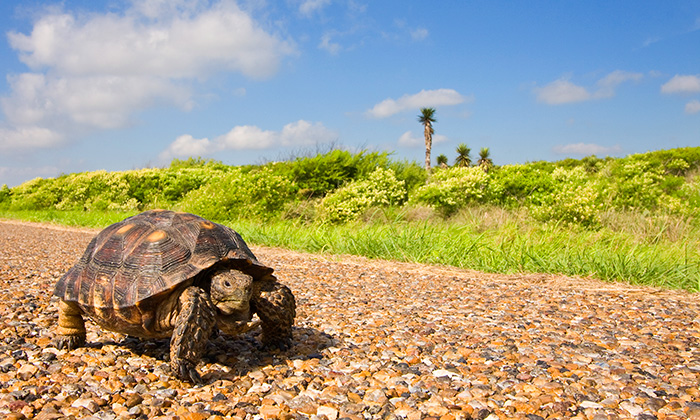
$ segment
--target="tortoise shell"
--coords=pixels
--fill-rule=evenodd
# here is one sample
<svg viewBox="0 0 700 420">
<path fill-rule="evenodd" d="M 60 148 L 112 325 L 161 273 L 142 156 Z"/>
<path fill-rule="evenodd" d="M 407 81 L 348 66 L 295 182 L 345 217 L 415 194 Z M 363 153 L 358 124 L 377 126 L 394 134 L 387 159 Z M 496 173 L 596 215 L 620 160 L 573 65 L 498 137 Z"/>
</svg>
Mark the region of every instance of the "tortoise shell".
<svg viewBox="0 0 700 420">
<path fill-rule="evenodd" d="M 237 232 L 225 226 L 211 222 L 193 214 L 161 210 L 152 210 L 131 217 L 105 228 L 89 244 L 83 256 L 57 283 L 54 294 L 66 301 L 76 302 L 83 308 L 106 308 L 116 312 L 123 312 L 149 301 L 157 306 L 158 300 L 177 290 L 182 290 L 183 283 L 191 283 L 198 274 L 219 264 L 228 264 L 258 279 L 272 273 L 273 269 L 260 263 Z"/>
</svg>

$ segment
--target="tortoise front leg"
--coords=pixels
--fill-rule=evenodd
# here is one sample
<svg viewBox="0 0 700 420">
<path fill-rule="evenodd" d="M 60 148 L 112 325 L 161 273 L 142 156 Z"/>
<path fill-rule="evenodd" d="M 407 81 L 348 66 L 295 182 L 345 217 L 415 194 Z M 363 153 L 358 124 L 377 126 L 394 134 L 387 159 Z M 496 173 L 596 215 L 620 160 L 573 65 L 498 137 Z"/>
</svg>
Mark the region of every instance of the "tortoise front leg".
<svg viewBox="0 0 700 420">
<path fill-rule="evenodd" d="M 201 383 L 201 378 L 195 367 L 200 360 L 212 330 L 215 324 L 215 308 L 207 294 L 198 287 L 190 286 L 182 294 L 179 299 L 179 311 L 176 318 L 170 345 L 170 364 L 173 371 L 180 379 L 194 383 Z"/>
<path fill-rule="evenodd" d="M 290 289 L 286 286 L 278 282 L 275 277 L 270 275 L 269 277 L 253 286 L 259 289 L 259 293 L 256 291 L 252 300 L 252 308 L 258 315 L 262 322 L 262 340 L 264 345 L 268 347 L 276 347 L 283 350 L 290 347 L 292 338 L 292 327 L 296 313 L 296 306 L 295 299 Z"/>
<path fill-rule="evenodd" d="M 54 345 L 59 349 L 64 349 L 71 350 L 83 346 L 86 340 L 86 334 L 85 323 L 83 317 L 83 312 L 80 308 L 77 303 L 60 300 L 59 303 L 58 335 L 54 341 Z"/>
</svg>

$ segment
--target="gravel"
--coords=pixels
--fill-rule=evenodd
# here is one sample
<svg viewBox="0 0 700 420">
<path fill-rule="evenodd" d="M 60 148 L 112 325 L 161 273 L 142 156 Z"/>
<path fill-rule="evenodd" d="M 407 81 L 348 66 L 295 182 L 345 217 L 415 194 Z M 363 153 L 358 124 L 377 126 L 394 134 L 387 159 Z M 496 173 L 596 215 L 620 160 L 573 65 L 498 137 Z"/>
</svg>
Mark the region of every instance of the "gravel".
<svg viewBox="0 0 700 420">
<path fill-rule="evenodd" d="M 700 306 L 694 294 L 544 275 L 495 275 L 451 268 L 298 253 L 277 249 L 252 247 L 260 260 L 276 269 L 277 276 L 293 290 L 299 304 L 292 349 L 270 353 L 259 348 L 256 331 L 237 337 L 213 337 L 199 368 L 206 384 L 192 387 L 173 378 L 168 367 L 168 340 L 139 340 L 101 330 L 88 322 L 88 346 L 68 352 L 51 347 L 57 315 L 57 299 L 51 296 L 55 282 L 79 257 L 95 231 L 0 220 L 0 417 L 11 419 L 224 419 L 310 418 L 315 419 L 556 419 L 700 419 Z"/>
</svg>

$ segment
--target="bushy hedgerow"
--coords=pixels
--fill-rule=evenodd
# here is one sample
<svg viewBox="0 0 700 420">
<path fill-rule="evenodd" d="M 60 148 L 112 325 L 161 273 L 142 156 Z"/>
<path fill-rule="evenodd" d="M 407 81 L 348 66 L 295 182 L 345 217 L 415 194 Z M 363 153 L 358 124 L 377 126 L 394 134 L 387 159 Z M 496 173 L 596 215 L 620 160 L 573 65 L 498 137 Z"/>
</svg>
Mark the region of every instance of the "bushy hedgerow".
<svg viewBox="0 0 700 420">
<path fill-rule="evenodd" d="M 376 168 L 366 179 L 354 181 L 330 194 L 323 199 L 320 205 L 320 212 L 324 219 L 332 223 L 340 223 L 357 219 L 364 212 L 371 207 L 375 206 L 398 205 L 402 204 L 406 201 L 407 193 L 404 181 L 398 180 L 391 169 Z"/>
<path fill-rule="evenodd" d="M 401 205 L 409 196 L 411 202 L 432 207 L 445 217 L 474 204 L 527 209 L 538 219 L 597 226 L 601 212 L 609 210 L 670 213 L 690 217 L 700 216 L 700 147 L 651 152 L 619 158 L 566 159 L 558 162 L 536 162 L 519 165 L 494 166 L 486 173 L 479 167 L 434 169 L 429 182 L 423 168 L 413 162 L 391 160 L 389 153 L 333 151 L 315 156 L 268 164 L 234 167 L 209 159 L 174 160 L 168 168 L 113 172 L 99 171 L 63 175 L 53 179 L 38 178 L 12 188 L 0 187 L 0 208 L 12 210 L 143 210 L 147 208 L 179 208 L 219 220 L 241 217 L 270 218 L 280 215 L 308 220 L 325 220 L 337 223 L 355 219 L 372 206 Z"/>
</svg>

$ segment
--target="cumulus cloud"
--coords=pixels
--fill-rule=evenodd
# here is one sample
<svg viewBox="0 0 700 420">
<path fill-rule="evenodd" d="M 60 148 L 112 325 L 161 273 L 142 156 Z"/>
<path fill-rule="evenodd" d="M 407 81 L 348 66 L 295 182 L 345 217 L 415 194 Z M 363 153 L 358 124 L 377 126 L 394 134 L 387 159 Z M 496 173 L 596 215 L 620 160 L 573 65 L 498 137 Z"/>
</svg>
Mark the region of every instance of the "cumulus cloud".
<svg viewBox="0 0 700 420">
<path fill-rule="evenodd" d="M 424 28 L 417 28 L 411 31 L 411 36 L 413 40 L 418 41 L 419 41 L 423 40 L 427 38 L 429 34 L 428 30 Z"/>
<path fill-rule="evenodd" d="M 700 77 L 695 75 L 676 75 L 663 85 L 661 87 L 661 92 L 667 94 L 677 94 L 675 93 L 683 94 L 700 92 Z"/>
<path fill-rule="evenodd" d="M 179 105 L 184 108 L 189 107 L 189 90 L 163 79 L 155 77 L 119 77 L 103 76 L 75 77 L 71 76 L 63 77 L 32 73 L 25 73 L 8 78 L 12 91 L 11 96 L 0 99 L 3 111 L 9 121 L 19 126 L 30 124 L 55 124 L 59 122 L 82 125 L 88 128 L 108 129 L 120 127 L 125 125 L 131 112 L 151 106 L 159 102 L 166 102 Z"/>
<path fill-rule="evenodd" d="M 616 70 L 597 81 L 595 88 L 591 89 L 575 84 L 567 78 L 561 78 L 550 83 L 542 87 L 535 87 L 534 92 L 538 102 L 544 103 L 550 105 L 557 105 L 587 101 L 595 99 L 609 98 L 615 96 L 615 89 L 621 84 L 628 81 L 640 81 L 644 76 L 640 73 L 635 73 Z"/>
<path fill-rule="evenodd" d="M 397 99 L 385 99 L 366 112 L 367 116 L 375 118 L 386 118 L 396 114 L 407 110 L 411 110 L 415 111 L 423 107 L 431 107 L 455 105 L 463 103 L 471 99 L 464 96 L 452 89 L 438 89 L 436 90 L 421 90 L 418 94 L 405 95 Z"/>
<path fill-rule="evenodd" d="M 425 145 L 425 140 L 424 136 L 420 136 L 416 135 L 410 131 L 405 131 L 399 138 L 397 142 L 399 146 L 406 147 L 416 147 Z M 442 143 L 446 142 L 448 139 L 445 135 L 435 134 L 433 137 L 433 144 Z"/>
<path fill-rule="evenodd" d="M 296 52 L 291 43 L 265 31 L 259 24 L 232 2 L 222 2 L 146 0 L 134 3 L 122 13 L 78 15 L 51 9 L 35 21 L 29 34 L 12 31 L 7 34 L 10 46 L 18 52 L 20 60 L 32 71 L 8 76 L 10 94 L 0 99 L 5 121 L 0 130 L 0 146 L 3 150 L 50 147 L 89 131 L 119 128 L 130 124 L 133 113 L 161 104 L 188 109 L 193 106 L 192 93 L 193 84 L 219 72 L 236 72 L 255 79 L 268 78 L 276 73 L 283 58 Z"/>
<path fill-rule="evenodd" d="M 170 78 L 201 77 L 222 70 L 240 72 L 252 78 L 268 77 L 276 72 L 281 57 L 292 52 L 293 48 L 290 44 L 266 32 L 249 16 L 231 3 L 225 2 L 193 13 L 169 8 L 160 11 L 165 14 L 146 19 L 133 9 L 123 15 L 110 14 L 94 15 L 81 19 L 67 13 L 52 14 L 38 19 L 29 35 L 10 31 L 7 37 L 12 48 L 20 52 L 20 60 L 35 70 L 50 68 L 61 74 L 74 75 L 150 76 L 155 75 Z"/>
<path fill-rule="evenodd" d="M 685 113 L 688 114 L 695 114 L 700 112 L 700 101 L 696 100 L 692 100 L 685 105 Z"/>
<path fill-rule="evenodd" d="M 66 138 L 60 133 L 47 128 L 34 126 L 22 126 L 24 127 L 10 128 L 0 127 L 0 151 L 8 152 L 9 151 L 26 151 L 36 149 L 54 147 L 64 143 Z"/>
<path fill-rule="evenodd" d="M 204 156 L 227 150 L 249 150 L 268 149 L 278 147 L 305 146 L 333 141 L 337 138 L 337 133 L 327 128 L 321 123 L 312 123 L 304 120 L 300 120 L 284 126 L 281 131 L 264 130 L 256 126 L 247 125 L 237 126 L 226 133 L 211 140 L 207 138 L 198 139 L 188 134 L 180 136 L 164 151 L 160 155 L 161 161 L 167 161 L 173 158 Z"/>
<path fill-rule="evenodd" d="M 573 143 L 575 144 L 559 145 L 553 147 L 553 153 L 561 155 L 579 155 L 583 156 L 596 155 L 604 155 L 617 154 L 622 152 L 620 145 L 610 146 L 606 146 L 590 143 Z"/>
<path fill-rule="evenodd" d="M 559 79 L 543 87 L 535 89 L 538 101 L 551 105 L 555 105 L 585 101 L 591 99 L 591 94 L 583 87 L 576 85 L 565 79 Z"/>
</svg>

